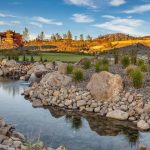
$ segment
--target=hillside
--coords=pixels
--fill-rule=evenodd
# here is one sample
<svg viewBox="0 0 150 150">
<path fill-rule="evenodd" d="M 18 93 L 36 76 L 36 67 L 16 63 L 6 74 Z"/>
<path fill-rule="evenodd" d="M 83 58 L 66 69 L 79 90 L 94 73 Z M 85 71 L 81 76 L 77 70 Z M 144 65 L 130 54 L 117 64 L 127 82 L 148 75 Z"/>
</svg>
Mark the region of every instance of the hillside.
<svg viewBox="0 0 150 150">
<path fill-rule="evenodd" d="M 131 40 L 136 39 L 136 37 L 135 37 L 121 33 L 117 33 L 115 34 L 108 34 L 101 36 L 100 36 L 94 40 L 96 40 L 106 42 L 106 41 L 111 42 L 118 41 Z"/>
</svg>

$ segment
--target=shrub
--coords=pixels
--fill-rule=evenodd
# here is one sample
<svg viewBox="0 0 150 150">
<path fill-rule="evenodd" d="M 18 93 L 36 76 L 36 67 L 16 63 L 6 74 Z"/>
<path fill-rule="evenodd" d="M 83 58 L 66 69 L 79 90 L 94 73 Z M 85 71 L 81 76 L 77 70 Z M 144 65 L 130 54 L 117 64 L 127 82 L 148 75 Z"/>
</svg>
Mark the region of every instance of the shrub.
<svg viewBox="0 0 150 150">
<path fill-rule="evenodd" d="M 133 82 L 133 86 L 136 88 L 141 88 L 143 84 L 144 80 L 144 76 L 142 72 L 139 68 L 137 68 L 133 70 L 130 76 L 131 76 L 132 82 Z"/>
<path fill-rule="evenodd" d="M 73 71 L 73 65 L 69 64 L 67 66 L 67 74 L 71 74 Z"/>
<path fill-rule="evenodd" d="M 102 71 L 109 71 L 109 67 L 108 64 L 103 64 L 102 69 Z"/>
<path fill-rule="evenodd" d="M 144 60 L 143 59 L 139 59 L 138 62 L 138 66 L 141 66 L 145 64 Z"/>
<path fill-rule="evenodd" d="M 31 56 L 31 62 L 34 62 L 34 58 L 35 57 Z"/>
<path fill-rule="evenodd" d="M 84 69 L 89 69 L 91 66 L 91 62 L 90 61 L 87 61 L 83 62 L 83 65 Z"/>
<path fill-rule="evenodd" d="M 137 66 L 133 65 L 129 65 L 126 69 L 127 70 L 125 70 L 128 76 L 131 76 L 132 72 L 136 69 L 137 69 Z"/>
<path fill-rule="evenodd" d="M 130 61 L 129 56 L 126 55 L 122 57 L 121 62 L 122 64 L 125 68 L 130 65 Z"/>
<path fill-rule="evenodd" d="M 41 54 L 40 58 L 40 62 L 43 62 L 43 56 Z"/>
<path fill-rule="evenodd" d="M 109 70 L 109 66 L 108 62 L 97 62 L 95 66 L 96 72 L 104 71 L 108 71 Z"/>
<path fill-rule="evenodd" d="M 145 64 L 144 64 L 140 66 L 141 71 L 143 72 L 147 72 L 148 70 L 148 66 Z"/>
<path fill-rule="evenodd" d="M 105 65 L 109 65 L 109 63 L 108 59 L 104 58 L 102 62 L 104 66 Z"/>
<path fill-rule="evenodd" d="M 96 62 L 95 68 L 96 72 L 100 72 L 101 71 L 100 68 L 100 62 Z"/>
<path fill-rule="evenodd" d="M 79 69 L 75 69 L 73 72 L 73 79 L 77 82 L 79 82 L 83 80 L 83 70 Z"/>
</svg>

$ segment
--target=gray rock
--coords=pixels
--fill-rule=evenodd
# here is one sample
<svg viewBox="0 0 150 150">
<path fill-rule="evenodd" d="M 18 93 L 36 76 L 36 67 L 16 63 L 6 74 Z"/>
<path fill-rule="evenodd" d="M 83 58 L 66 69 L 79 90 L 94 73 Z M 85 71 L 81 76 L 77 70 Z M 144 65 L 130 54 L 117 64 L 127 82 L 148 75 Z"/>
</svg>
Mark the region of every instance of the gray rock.
<svg viewBox="0 0 150 150">
<path fill-rule="evenodd" d="M 132 103 L 134 99 L 133 95 L 130 95 L 128 98 L 128 102 L 131 103 Z"/>
<path fill-rule="evenodd" d="M 84 100 L 80 100 L 78 101 L 77 102 L 77 107 L 85 106 L 86 105 L 86 101 Z"/>
<path fill-rule="evenodd" d="M 65 103 L 66 106 L 72 105 L 72 100 L 66 100 Z"/>
<path fill-rule="evenodd" d="M 5 126 L 6 124 L 4 120 L 2 120 L 4 119 L 0 120 L 0 128 Z"/>
<path fill-rule="evenodd" d="M 68 150 L 63 146 L 61 146 L 56 149 L 57 150 Z"/>
<path fill-rule="evenodd" d="M 108 112 L 106 116 L 110 118 L 112 118 L 120 120 L 127 120 L 129 115 L 127 114 L 129 113 L 119 110 L 113 110 L 115 111 Z"/>
<path fill-rule="evenodd" d="M 0 150 L 15 150 L 15 148 L 12 148 L 6 145 L 4 145 L 0 144 Z"/>
<path fill-rule="evenodd" d="M 41 101 L 39 100 L 34 100 L 32 104 L 33 107 L 42 107 L 43 105 Z"/>
<path fill-rule="evenodd" d="M 22 143 L 21 141 L 14 141 L 13 144 L 15 148 L 20 148 Z"/>
<path fill-rule="evenodd" d="M 137 127 L 142 130 L 146 130 L 150 129 L 150 125 L 143 120 L 141 120 L 137 122 Z"/>
<path fill-rule="evenodd" d="M 121 105 L 120 109 L 124 111 L 127 111 L 128 107 L 127 105 Z"/>
<path fill-rule="evenodd" d="M 22 134 L 18 132 L 14 131 L 13 131 L 12 135 L 13 137 L 18 138 L 24 141 L 25 140 L 25 136 Z"/>
<path fill-rule="evenodd" d="M 94 109 L 94 112 L 99 113 L 100 111 L 100 107 L 98 107 Z"/>
<path fill-rule="evenodd" d="M 0 135 L 0 145 L 4 140 L 8 139 L 8 137 L 3 135 Z"/>
</svg>

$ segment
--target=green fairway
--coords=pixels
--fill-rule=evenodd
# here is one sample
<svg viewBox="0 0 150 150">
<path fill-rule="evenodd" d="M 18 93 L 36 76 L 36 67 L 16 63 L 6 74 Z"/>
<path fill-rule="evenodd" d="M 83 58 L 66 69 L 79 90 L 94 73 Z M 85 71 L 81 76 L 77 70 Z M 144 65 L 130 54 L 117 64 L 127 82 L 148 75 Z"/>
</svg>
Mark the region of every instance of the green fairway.
<svg viewBox="0 0 150 150">
<path fill-rule="evenodd" d="M 62 53 L 40 53 L 40 55 L 38 56 L 33 56 L 35 62 L 36 61 L 40 61 L 42 57 L 43 62 L 44 60 L 51 61 L 55 61 L 70 62 L 76 62 L 82 59 L 83 58 L 94 58 L 94 56 L 84 55 L 80 54 L 76 54 Z M 29 56 L 26 56 L 26 60 L 29 61 L 31 60 L 31 56 L 27 55 Z M 21 61 L 23 60 L 23 56 L 19 56 L 19 60 Z M 0 58 L 1 59 L 6 57 L 1 55 Z"/>
</svg>

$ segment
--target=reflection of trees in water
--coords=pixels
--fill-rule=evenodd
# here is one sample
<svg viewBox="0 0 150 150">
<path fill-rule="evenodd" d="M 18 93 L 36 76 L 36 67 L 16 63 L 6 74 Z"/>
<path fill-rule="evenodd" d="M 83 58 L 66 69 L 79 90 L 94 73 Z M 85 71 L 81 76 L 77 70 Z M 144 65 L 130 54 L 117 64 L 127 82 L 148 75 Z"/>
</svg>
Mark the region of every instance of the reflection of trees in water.
<svg viewBox="0 0 150 150">
<path fill-rule="evenodd" d="M 136 145 L 139 140 L 139 132 L 135 126 L 135 125 L 130 122 L 126 121 L 120 121 L 112 119 L 109 119 L 105 117 L 101 117 L 98 115 L 84 113 L 80 114 L 80 112 L 73 112 L 67 111 L 52 107 L 51 107 L 49 108 L 48 108 L 52 116 L 53 116 L 56 118 L 61 118 L 59 117 L 65 116 L 65 118 L 68 123 L 71 123 L 72 128 L 74 129 L 78 129 L 82 128 L 83 124 L 82 122 L 82 118 L 84 118 L 87 120 L 92 131 L 95 131 L 98 135 L 103 136 L 116 136 L 120 134 L 123 134 L 131 146 L 131 147 L 135 145 Z"/>
<path fill-rule="evenodd" d="M 138 130 L 134 129 L 130 130 L 132 129 L 127 128 L 125 129 L 124 129 L 123 133 L 125 134 L 126 138 L 129 142 L 131 146 L 131 147 L 137 145 L 135 144 L 139 143 L 139 141 L 140 135 Z"/>
<path fill-rule="evenodd" d="M 10 95 L 14 96 L 19 94 L 21 89 L 24 87 L 18 83 L 20 82 L 17 81 L 15 81 L 8 79 L 4 78 L 0 78 L 0 88 L 4 91 L 5 91 Z"/>
<path fill-rule="evenodd" d="M 66 115 L 65 118 L 67 122 L 71 124 L 72 129 L 76 129 L 77 130 L 81 128 L 82 126 L 82 120 L 80 116 L 76 116 Z"/>
</svg>

